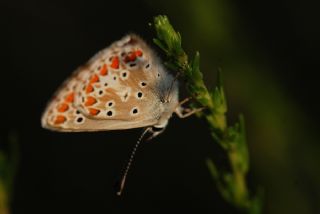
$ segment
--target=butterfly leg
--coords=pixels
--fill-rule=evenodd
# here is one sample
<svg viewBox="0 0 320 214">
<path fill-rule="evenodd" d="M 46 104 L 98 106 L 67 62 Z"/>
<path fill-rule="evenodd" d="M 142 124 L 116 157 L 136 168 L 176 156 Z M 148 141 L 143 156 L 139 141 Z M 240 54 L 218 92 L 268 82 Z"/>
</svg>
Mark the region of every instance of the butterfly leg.
<svg viewBox="0 0 320 214">
<path fill-rule="evenodd" d="M 178 116 L 180 118 L 185 118 L 190 116 L 194 114 L 203 110 L 205 108 L 203 107 L 195 109 L 185 108 L 180 106 L 176 108 L 175 112 Z"/>
<path fill-rule="evenodd" d="M 188 108 L 184 108 L 182 105 L 192 99 L 193 98 L 189 97 L 185 99 L 180 102 L 177 106 L 175 110 L 175 112 L 178 116 L 180 118 L 185 118 L 190 116 L 194 114 L 203 110 L 205 108 L 203 107 L 195 109 Z"/>
<path fill-rule="evenodd" d="M 166 127 L 155 127 L 153 126 L 149 131 L 151 134 L 147 139 L 146 141 L 148 141 L 154 138 L 160 134 L 164 132 L 165 128 Z"/>
</svg>

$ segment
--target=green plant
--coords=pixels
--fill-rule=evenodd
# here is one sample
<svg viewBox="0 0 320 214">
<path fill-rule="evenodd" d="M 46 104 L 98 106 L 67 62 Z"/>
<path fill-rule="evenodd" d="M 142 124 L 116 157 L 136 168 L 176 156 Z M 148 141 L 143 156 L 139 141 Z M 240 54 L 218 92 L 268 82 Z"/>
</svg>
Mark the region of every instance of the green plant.
<svg viewBox="0 0 320 214">
<path fill-rule="evenodd" d="M 229 161 L 230 169 L 219 169 L 209 157 L 206 162 L 211 173 L 223 198 L 237 208 L 247 213 L 261 213 L 261 201 L 259 196 L 252 196 L 249 192 L 247 185 L 246 178 L 249 168 L 249 161 L 244 122 L 244 117 L 240 115 L 238 123 L 228 126 L 226 117 L 227 109 L 227 104 L 222 82 L 221 71 L 218 72 L 218 77 L 217 86 L 211 91 L 208 90 L 204 83 L 202 74 L 200 70 L 200 55 L 198 51 L 191 61 L 183 49 L 181 43 L 181 36 L 179 32 L 175 31 L 166 16 L 156 16 L 154 19 L 154 27 L 158 38 L 154 38 L 154 43 L 164 51 L 167 57 L 166 65 L 171 69 L 178 71 L 182 76 L 186 83 L 186 87 L 189 94 L 195 100 L 192 104 L 192 108 L 205 107 L 205 110 L 197 114 L 197 116 L 206 119 L 212 139 L 223 148 Z"/>
</svg>

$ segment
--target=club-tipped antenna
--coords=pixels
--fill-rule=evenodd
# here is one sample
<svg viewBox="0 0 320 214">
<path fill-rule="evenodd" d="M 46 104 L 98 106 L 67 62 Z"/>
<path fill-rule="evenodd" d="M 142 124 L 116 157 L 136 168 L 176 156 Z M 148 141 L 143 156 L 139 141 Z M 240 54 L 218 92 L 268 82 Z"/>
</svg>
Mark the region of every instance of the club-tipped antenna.
<svg viewBox="0 0 320 214">
<path fill-rule="evenodd" d="M 121 195 L 124 188 L 127 175 L 130 168 L 134 159 L 136 151 L 142 140 L 145 135 L 151 128 L 150 127 L 145 129 L 137 141 L 132 151 L 129 159 L 124 172 L 120 182 L 119 192 L 118 190 L 117 194 L 119 196 Z"/>
</svg>

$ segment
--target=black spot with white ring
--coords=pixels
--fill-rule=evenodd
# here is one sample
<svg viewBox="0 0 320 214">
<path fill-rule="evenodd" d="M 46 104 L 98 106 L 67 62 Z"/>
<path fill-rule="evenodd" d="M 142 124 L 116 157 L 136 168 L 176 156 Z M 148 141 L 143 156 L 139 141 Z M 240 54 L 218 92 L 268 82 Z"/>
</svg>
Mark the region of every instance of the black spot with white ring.
<svg viewBox="0 0 320 214">
<path fill-rule="evenodd" d="M 84 122 L 84 118 L 83 117 L 79 117 L 77 118 L 76 119 L 76 123 L 80 124 Z"/>
<path fill-rule="evenodd" d="M 145 82 L 140 82 L 140 86 L 143 87 L 144 87 L 148 84 Z"/>
<path fill-rule="evenodd" d="M 143 94 L 140 90 L 136 95 L 138 99 L 141 99 L 143 96 Z"/>
<path fill-rule="evenodd" d="M 106 114 L 108 117 L 112 117 L 114 114 L 115 113 L 111 110 L 108 110 Z"/>
<path fill-rule="evenodd" d="M 133 115 L 137 115 L 138 113 L 139 112 L 137 107 L 134 107 L 131 111 L 131 112 Z"/>
<path fill-rule="evenodd" d="M 113 101 L 109 101 L 107 104 L 108 107 L 110 107 L 114 106 L 114 102 Z"/>
</svg>

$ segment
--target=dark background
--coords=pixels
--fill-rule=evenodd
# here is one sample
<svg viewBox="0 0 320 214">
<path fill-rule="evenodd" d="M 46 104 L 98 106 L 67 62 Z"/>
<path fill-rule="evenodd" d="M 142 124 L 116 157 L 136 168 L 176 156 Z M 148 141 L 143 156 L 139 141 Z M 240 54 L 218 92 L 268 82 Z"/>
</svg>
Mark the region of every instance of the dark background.
<svg viewBox="0 0 320 214">
<path fill-rule="evenodd" d="M 219 160 L 220 155 L 208 134 L 206 124 L 195 118 L 180 120 L 174 116 L 163 134 L 151 142 L 144 143 L 138 152 L 123 196 L 119 198 L 115 195 L 114 184 L 119 177 L 129 154 L 141 131 L 135 130 L 94 133 L 55 133 L 40 128 L 40 118 L 46 104 L 55 90 L 72 71 L 101 49 L 130 32 L 140 34 L 150 45 L 155 32 L 148 24 L 156 14 L 166 14 L 182 36 L 183 45 L 191 55 L 198 49 L 202 57 L 202 69 L 209 87 L 214 85 L 217 67 L 223 69 L 229 108 L 230 123 L 234 122 L 239 113 L 244 113 L 247 123 L 248 141 L 251 159 L 250 185 L 263 187 L 265 191 L 264 213 L 319 213 L 320 189 L 318 123 L 319 118 L 318 83 L 320 36 L 318 7 L 311 1 L 236 1 L 232 0 L 166 1 L 157 2 L 145 1 L 57 1 L 5 1 L 0 6 L 1 34 L 1 113 L 1 148 L 6 150 L 6 141 L 10 132 L 17 136 L 19 147 L 19 160 L 11 206 L 12 213 L 136 213 L 162 213 L 166 212 L 207 213 L 235 213 L 232 207 L 221 199 L 204 162 L 206 157 L 214 157 Z"/>
</svg>

